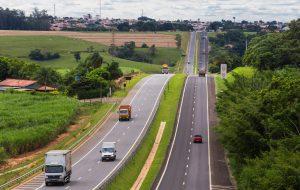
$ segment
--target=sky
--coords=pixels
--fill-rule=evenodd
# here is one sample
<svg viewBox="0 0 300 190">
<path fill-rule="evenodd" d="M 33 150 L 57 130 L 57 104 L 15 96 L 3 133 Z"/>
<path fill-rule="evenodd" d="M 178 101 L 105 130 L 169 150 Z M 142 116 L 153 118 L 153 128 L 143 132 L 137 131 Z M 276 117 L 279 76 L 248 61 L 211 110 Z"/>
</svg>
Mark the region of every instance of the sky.
<svg viewBox="0 0 300 190">
<path fill-rule="evenodd" d="M 137 18 L 143 14 L 145 16 L 157 19 L 168 20 L 175 20 L 179 19 L 184 20 L 195 20 L 199 19 L 202 21 L 212 21 L 224 19 L 228 19 L 232 20 L 235 16 L 237 21 L 246 20 L 253 21 L 258 20 L 271 21 L 275 20 L 284 22 L 299 18 L 300 18 L 300 0 L 102 0 L 102 18 Z M 56 7 L 56 16 L 82 17 L 82 15 L 88 14 L 97 15 L 100 11 L 100 0 L 0 0 L 0 7 L 18 9 L 24 10 L 27 15 L 36 7 L 40 9 L 46 9 L 50 15 L 54 15 L 54 3 Z"/>
</svg>

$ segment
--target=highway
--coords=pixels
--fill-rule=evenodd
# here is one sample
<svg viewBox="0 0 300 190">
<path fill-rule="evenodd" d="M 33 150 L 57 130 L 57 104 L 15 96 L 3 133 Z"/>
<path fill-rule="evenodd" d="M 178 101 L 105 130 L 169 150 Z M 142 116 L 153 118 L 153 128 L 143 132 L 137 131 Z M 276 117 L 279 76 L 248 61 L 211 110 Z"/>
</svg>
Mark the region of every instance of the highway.
<svg viewBox="0 0 300 190">
<path fill-rule="evenodd" d="M 195 57 L 196 41 L 196 32 L 191 32 L 190 35 L 189 47 L 187 56 L 186 60 L 185 73 L 189 75 L 189 74 L 193 74 L 194 72 L 194 63 Z"/>
<path fill-rule="evenodd" d="M 72 153 L 72 171 L 71 182 L 63 186 L 51 186 L 45 187 L 44 182 L 44 173 L 38 175 L 31 180 L 15 188 L 16 190 L 35 189 L 59 189 L 86 190 L 99 188 L 101 186 L 123 165 L 125 160 L 129 157 L 143 137 L 152 121 L 159 104 L 159 100 L 163 92 L 163 90 L 167 82 L 173 75 L 152 75 L 145 78 L 138 83 L 128 96 L 121 104 L 131 104 L 133 108 L 133 119 L 129 122 L 119 122 L 116 114 L 105 122 L 102 128 L 77 150 Z M 117 160 L 114 162 L 101 162 L 99 150 L 103 141 L 116 142 L 117 156 Z"/>
<path fill-rule="evenodd" d="M 161 175 L 155 186 L 155 190 L 164 190 L 168 189 L 177 190 L 185 189 L 190 190 L 206 190 L 210 189 L 210 169 L 209 146 L 209 128 L 208 105 L 208 94 L 207 77 L 189 76 L 186 82 L 181 106 L 179 113 L 180 113 L 178 122 L 176 128 L 174 137 L 168 157 L 165 166 Z M 208 49 L 207 40 L 200 40 L 200 45 L 198 50 L 199 62 L 199 68 L 203 68 L 207 62 L 208 54 L 207 47 Z M 200 133 L 203 137 L 203 144 L 193 144 L 193 136 Z M 201 33 L 200 36 L 205 38 L 206 33 Z"/>
</svg>

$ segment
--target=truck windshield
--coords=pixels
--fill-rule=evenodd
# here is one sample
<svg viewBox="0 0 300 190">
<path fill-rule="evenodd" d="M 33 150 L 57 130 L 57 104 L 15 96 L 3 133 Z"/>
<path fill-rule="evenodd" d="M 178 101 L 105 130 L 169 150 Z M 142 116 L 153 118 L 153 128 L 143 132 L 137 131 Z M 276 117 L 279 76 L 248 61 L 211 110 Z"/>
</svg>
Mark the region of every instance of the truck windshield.
<svg viewBox="0 0 300 190">
<path fill-rule="evenodd" d="M 120 114 L 127 114 L 128 112 L 128 110 L 120 110 Z"/>
<path fill-rule="evenodd" d="M 108 152 L 113 153 L 114 152 L 114 148 L 102 148 L 102 152 Z"/>
<path fill-rule="evenodd" d="M 45 173 L 62 173 L 63 171 L 63 166 L 57 165 L 55 166 L 45 166 Z"/>
</svg>

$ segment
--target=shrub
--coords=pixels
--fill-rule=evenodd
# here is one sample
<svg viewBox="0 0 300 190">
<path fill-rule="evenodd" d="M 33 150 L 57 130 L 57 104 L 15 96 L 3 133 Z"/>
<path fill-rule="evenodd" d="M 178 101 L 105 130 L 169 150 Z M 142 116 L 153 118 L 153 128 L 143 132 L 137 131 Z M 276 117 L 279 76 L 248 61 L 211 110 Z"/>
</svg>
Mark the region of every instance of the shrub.
<svg viewBox="0 0 300 190">
<path fill-rule="evenodd" d="M 4 148 L 2 147 L 0 147 L 0 163 L 1 165 L 4 161 L 5 163 L 6 157 L 7 159 L 7 154 Z"/>
<path fill-rule="evenodd" d="M 43 52 L 39 49 L 34 49 L 36 50 L 32 50 L 29 55 L 29 58 L 33 60 L 40 61 L 42 61 L 55 59 L 61 58 L 60 57 L 59 53 Z"/>
<path fill-rule="evenodd" d="M 148 45 L 145 43 L 143 43 L 141 47 L 142 48 L 148 48 Z"/>
</svg>

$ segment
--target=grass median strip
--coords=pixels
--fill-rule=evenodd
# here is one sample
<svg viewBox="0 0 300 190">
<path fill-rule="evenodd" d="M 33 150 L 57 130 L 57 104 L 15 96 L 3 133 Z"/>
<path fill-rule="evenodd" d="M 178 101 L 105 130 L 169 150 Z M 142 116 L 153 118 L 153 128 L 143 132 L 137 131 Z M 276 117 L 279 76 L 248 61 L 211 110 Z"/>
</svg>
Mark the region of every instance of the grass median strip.
<svg viewBox="0 0 300 190">
<path fill-rule="evenodd" d="M 167 152 L 167 147 L 170 142 L 173 131 L 178 107 L 181 96 L 181 92 L 183 87 L 186 76 L 183 74 L 177 74 L 170 80 L 165 90 L 155 117 L 146 136 L 141 145 L 139 149 L 136 153 L 132 160 L 127 163 L 127 164 L 122 170 L 116 177 L 106 188 L 107 189 L 115 190 L 116 189 L 120 190 L 124 189 L 125 190 L 130 189 L 136 180 L 140 173 L 145 163 L 152 148 L 162 120 L 166 122 L 164 133 L 152 165 L 146 178 L 142 186 L 142 189 L 149 189 L 151 186 L 161 166 L 165 156 Z"/>
</svg>

